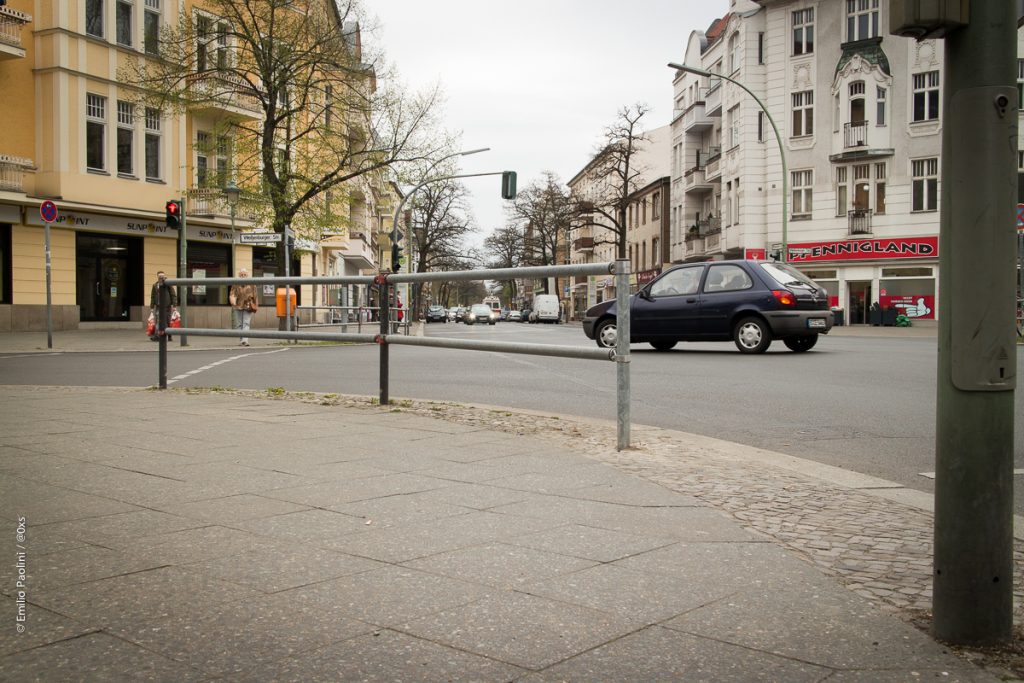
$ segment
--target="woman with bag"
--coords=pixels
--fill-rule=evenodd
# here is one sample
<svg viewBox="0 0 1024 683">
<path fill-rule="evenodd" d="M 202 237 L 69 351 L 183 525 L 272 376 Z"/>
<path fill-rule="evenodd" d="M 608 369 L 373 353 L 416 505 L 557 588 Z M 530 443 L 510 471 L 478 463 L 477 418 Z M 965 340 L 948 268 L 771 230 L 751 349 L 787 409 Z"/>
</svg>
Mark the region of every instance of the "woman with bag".
<svg viewBox="0 0 1024 683">
<path fill-rule="evenodd" d="M 229 291 L 229 301 L 240 324 L 240 328 L 243 332 L 250 329 L 252 317 L 258 308 L 256 286 L 251 284 L 233 285 Z M 249 276 L 248 269 L 242 268 L 238 272 L 239 277 L 244 278 Z M 243 336 L 240 339 L 240 345 L 249 347 L 248 337 Z"/>
<path fill-rule="evenodd" d="M 151 310 L 149 318 L 147 322 L 147 333 L 151 341 L 158 341 L 159 337 L 156 330 L 159 291 L 160 285 L 167 277 L 165 272 L 161 270 L 157 274 L 157 281 L 151 286 L 150 306 Z M 176 314 L 178 302 L 176 287 L 168 286 L 170 308 L 168 312 L 168 325 L 172 315 Z M 168 335 L 168 342 L 173 338 Z"/>
</svg>

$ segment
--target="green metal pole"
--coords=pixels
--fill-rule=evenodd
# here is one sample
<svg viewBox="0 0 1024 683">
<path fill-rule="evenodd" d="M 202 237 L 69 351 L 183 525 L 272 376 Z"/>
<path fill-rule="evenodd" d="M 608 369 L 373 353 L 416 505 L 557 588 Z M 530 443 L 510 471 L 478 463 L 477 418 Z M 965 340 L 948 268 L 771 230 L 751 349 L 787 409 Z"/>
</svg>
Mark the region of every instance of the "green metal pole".
<svg viewBox="0 0 1024 683">
<path fill-rule="evenodd" d="M 969 25 L 951 33 L 945 40 L 940 249 L 941 294 L 939 305 L 933 606 L 935 636 L 956 644 L 994 644 L 1011 638 L 1013 598 L 1013 500 L 1014 392 L 1016 380 L 1016 349 L 1014 336 L 1016 159 L 1018 119 L 1016 81 L 1016 7 L 1005 0 L 976 0 L 971 3 Z"/>
<path fill-rule="evenodd" d="M 188 210 L 186 203 L 187 196 L 183 196 L 180 202 L 179 243 L 179 278 L 188 278 L 187 265 L 187 218 Z M 187 327 L 188 323 L 186 315 L 188 287 L 178 286 L 179 312 L 182 327 Z M 180 335 L 179 340 L 180 346 L 184 347 L 188 345 L 186 335 Z"/>
</svg>

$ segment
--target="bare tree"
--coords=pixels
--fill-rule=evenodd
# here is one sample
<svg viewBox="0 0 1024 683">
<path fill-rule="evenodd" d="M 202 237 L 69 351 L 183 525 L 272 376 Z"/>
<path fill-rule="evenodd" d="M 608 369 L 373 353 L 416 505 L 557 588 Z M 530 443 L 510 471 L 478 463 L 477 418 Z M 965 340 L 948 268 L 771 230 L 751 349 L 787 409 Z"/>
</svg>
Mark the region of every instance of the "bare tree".
<svg viewBox="0 0 1024 683">
<path fill-rule="evenodd" d="M 639 123 L 649 109 L 646 105 L 637 104 L 621 108 L 616 119 L 605 131 L 603 143 L 587 172 L 592 181 L 588 185 L 589 197 L 578 197 L 582 219 L 578 222 L 579 227 L 592 226 L 605 229 L 606 235 L 595 238 L 595 244 L 615 244 L 618 258 L 627 258 L 627 210 L 631 197 L 641 186 L 643 174 L 646 169 L 639 167 L 637 156 L 648 140 Z"/>
<path fill-rule="evenodd" d="M 524 231 L 524 265 L 552 265 L 557 263 L 559 251 L 566 250 L 574 222 L 579 215 L 578 205 L 569 195 L 567 190 L 553 173 L 545 172 L 542 179 L 532 183 L 519 193 L 508 211 L 510 220 Z M 545 280 L 545 293 L 549 287 Z"/>
<path fill-rule="evenodd" d="M 448 142 L 434 143 L 427 139 L 437 92 L 410 96 L 392 87 L 378 87 L 378 69 L 363 51 L 354 0 L 240 0 L 206 0 L 203 10 L 185 9 L 174 26 L 161 33 L 156 55 L 136 58 L 121 70 L 122 81 L 138 84 L 138 99 L 151 108 L 200 108 L 214 113 L 231 148 L 230 174 L 264 212 L 263 221 L 278 233 L 292 224 L 301 235 L 317 238 L 317 227 L 347 225 L 353 194 L 366 195 L 367 180 L 397 164 L 432 156 Z M 232 106 L 204 107 L 212 101 Z M 279 263 L 284 260 L 283 243 L 279 245 Z"/>
<path fill-rule="evenodd" d="M 414 245 L 415 257 L 415 272 L 421 273 L 440 270 L 453 260 L 464 259 L 465 249 L 464 240 L 474 229 L 466 202 L 467 192 L 463 184 L 453 181 L 442 181 L 424 186 L 412 198 L 412 232 L 411 241 Z M 418 315 L 422 312 L 422 283 L 415 283 L 411 310 Z"/>
<path fill-rule="evenodd" d="M 514 224 L 498 229 L 484 240 L 484 247 L 491 255 L 488 266 L 492 268 L 515 268 L 523 265 L 526 253 L 525 232 L 520 226 Z M 519 294 L 516 280 L 501 281 L 509 296 L 510 300 L 517 300 Z"/>
</svg>

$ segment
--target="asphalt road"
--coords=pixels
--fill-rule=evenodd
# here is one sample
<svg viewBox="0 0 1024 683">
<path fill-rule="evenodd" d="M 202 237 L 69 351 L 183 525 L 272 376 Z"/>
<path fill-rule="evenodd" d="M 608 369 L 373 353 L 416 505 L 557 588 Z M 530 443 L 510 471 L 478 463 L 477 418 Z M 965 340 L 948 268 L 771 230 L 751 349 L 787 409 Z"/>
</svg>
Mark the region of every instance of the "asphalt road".
<svg viewBox="0 0 1024 683">
<path fill-rule="evenodd" d="M 682 344 L 669 353 L 658 353 L 645 344 L 634 345 L 631 372 L 633 422 L 687 431 L 752 445 L 884 478 L 923 491 L 932 491 L 933 481 L 922 474 L 934 471 L 936 341 L 932 339 L 824 337 L 813 351 L 797 355 L 776 342 L 766 355 L 742 356 L 731 343 Z M 495 353 L 396 346 L 391 347 L 390 397 L 474 402 L 614 420 L 615 414 L 615 370 L 614 363 Z M 378 395 L 378 348 L 371 345 L 329 345 L 170 353 L 169 374 L 177 387 L 208 386 Z M 0 384 L 32 384 L 148 386 L 157 383 L 156 355 L 151 353 L 22 355 L 0 363 Z M 591 346 L 578 327 L 506 323 L 470 326 L 452 323 L 426 325 L 426 335 Z M 1024 435 L 1018 418 L 1015 467 L 1024 469 Z M 1016 391 L 1016 415 L 1024 418 L 1024 391 Z M 1015 510 L 1024 515 L 1024 493 L 1017 487 Z M 1018 367 L 1024 367 L 1024 349 L 1018 348 Z"/>
</svg>

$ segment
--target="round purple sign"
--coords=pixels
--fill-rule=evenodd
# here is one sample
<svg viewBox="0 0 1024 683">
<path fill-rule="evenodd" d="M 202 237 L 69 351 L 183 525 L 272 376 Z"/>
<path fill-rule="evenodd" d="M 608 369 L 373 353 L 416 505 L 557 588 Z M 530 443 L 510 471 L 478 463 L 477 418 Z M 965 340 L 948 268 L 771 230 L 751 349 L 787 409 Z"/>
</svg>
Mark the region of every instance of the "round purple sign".
<svg viewBox="0 0 1024 683">
<path fill-rule="evenodd" d="M 55 222 L 58 216 L 58 210 L 56 205 L 53 201 L 47 200 L 40 205 L 40 214 L 44 222 L 50 223 Z"/>
</svg>

